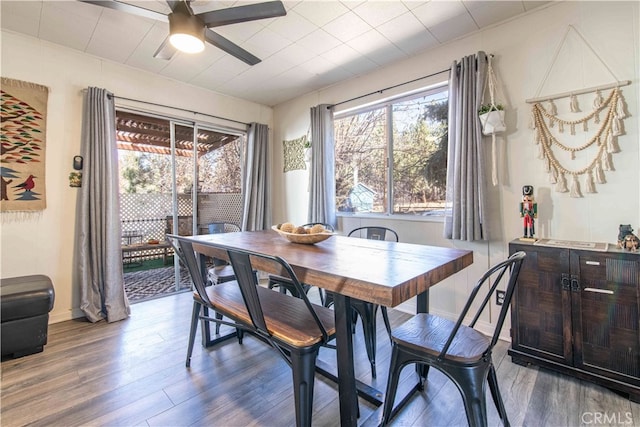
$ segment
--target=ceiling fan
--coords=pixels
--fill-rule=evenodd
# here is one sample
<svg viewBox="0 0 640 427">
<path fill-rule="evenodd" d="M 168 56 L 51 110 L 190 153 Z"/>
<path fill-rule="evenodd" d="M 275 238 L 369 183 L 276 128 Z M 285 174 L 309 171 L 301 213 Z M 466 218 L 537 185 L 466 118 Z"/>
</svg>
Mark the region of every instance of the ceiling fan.
<svg viewBox="0 0 640 427">
<path fill-rule="evenodd" d="M 196 53 L 203 50 L 205 41 L 228 53 L 249 65 L 254 65 L 262 61 L 261 60 L 231 41 L 211 30 L 209 28 L 287 15 L 282 1 L 272 1 L 233 7 L 194 14 L 190 4 L 191 0 L 166 0 L 171 11 L 168 15 L 138 6 L 114 0 L 80 0 L 80 1 L 165 22 L 169 22 L 170 32 L 168 36 L 154 54 L 154 58 L 171 59 L 178 50 L 189 53 Z"/>
</svg>

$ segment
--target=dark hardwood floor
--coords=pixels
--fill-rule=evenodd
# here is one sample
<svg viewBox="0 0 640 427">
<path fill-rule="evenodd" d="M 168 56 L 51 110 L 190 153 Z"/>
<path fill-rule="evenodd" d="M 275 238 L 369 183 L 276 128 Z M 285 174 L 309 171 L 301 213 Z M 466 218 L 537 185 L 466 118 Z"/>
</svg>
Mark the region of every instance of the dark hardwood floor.
<svg viewBox="0 0 640 427">
<path fill-rule="evenodd" d="M 76 320 L 50 325 L 48 343 L 42 353 L 2 362 L 0 425 L 5 426 L 186 426 L 190 425 L 241 426 L 287 426 L 295 424 L 290 369 L 276 353 L 258 340 L 248 337 L 242 346 L 233 340 L 209 349 L 202 348 L 197 341 L 190 369 L 184 366 L 192 301 L 189 292 L 132 305 L 132 314 L 129 319 L 111 324 Z M 607 389 L 569 377 L 534 368 L 514 365 L 506 354 L 508 343 L 500 342 L 494 358 L 503 397 L 512 426 L 640 425 L 640 406 Z M 415 397 L 393 421 L 393 426 L 466 426 L 462 401 L 455 386 L 437 371 L 431 369 L 425 391 Z M 359 324 L 354 339 L 357 377 L 384 391 L 391 348 L 380 318 L 377 355 L 378 379 L 372 380 Z M 313 421 L 316 426 L 339 426 L 339 403 L 336 385 L 317 375 L 315 388 Z M 360 423 L 367 426 L 376 426 L 382 411 L 360 399 Z M 392 326 L 402 323 L 410 315 L 389 309 Z M 490 425 L 500 425 L 496 410 L 491 403 L 488 408 Z M 323 349 L 320 358 L 335 365 L 335 353 L 329 349 Z M 403 386 L 408 386 L 414 375 L 413 369 L 405 369 Z"/>
</svg>

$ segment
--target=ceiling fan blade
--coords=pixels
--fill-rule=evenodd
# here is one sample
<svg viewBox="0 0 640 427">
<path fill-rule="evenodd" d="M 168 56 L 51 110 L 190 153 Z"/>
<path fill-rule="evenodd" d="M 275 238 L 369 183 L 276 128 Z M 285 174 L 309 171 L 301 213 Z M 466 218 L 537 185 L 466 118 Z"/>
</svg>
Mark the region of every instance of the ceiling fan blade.
<svg viewBox="0 0 640 427">
<path fill-rule="evenodd" d="M 168 19 L 167 15 L 151 10 L 139 6 L 135 6 L 128 4 L 110 0 L 78 0 L 82 2 L 96 5 L 115 10 L 121 11 L 135 15 L 157 20 L 163 22 L 168 22 Z"/>
<path fill-rule="evenodd" d="M 205 38 L 208 42 L 226 52 L 251 66 L 258 64 L 261 60 L 239 46 L 222 36 L 209 29 L 205 29 Z"/>
<path fill-rule="evenodd" d="M 167 36 L 159 47 L 152 57 L 160 59 L 169 60 L 176 54 L 177 50 L 169 41 L 169 37 Z"/>
<path fill-rule="evenodd" d="M 282 1 L 270 1 L 268 2 L 234 7 L 206 12 L 196 15 L 201 18 L 207 27 L 214 27 L 244 22 L 269 18 L 283 16 L 287 14 Z"/>
<path fill-rule="evenodd" d="M 166 0 L 166 2 L 173 13 L 174 11 L 175 13 L 176 8 L 181 1 L 179 0 Z"/>
</svg>

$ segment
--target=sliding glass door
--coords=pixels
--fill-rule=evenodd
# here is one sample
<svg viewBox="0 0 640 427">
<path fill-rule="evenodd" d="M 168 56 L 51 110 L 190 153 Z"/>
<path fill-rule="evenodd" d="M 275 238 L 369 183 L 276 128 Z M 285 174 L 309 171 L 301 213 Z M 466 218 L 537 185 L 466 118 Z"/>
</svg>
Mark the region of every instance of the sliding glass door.
<svg viewBox="0 0 640 427">
<path fill-rule="evenodd" d="M 190 287 L 190 278 L 174 257 L 173 263 L 167 263 L 172 252 L 165 238 L 166 234 L 194 235 L 209 232 L 209 224 L 223 222 L 239 223 L 241 216 L 241 181 L 240 158 L 245 138 L 241 131 L 230 131 L 188 121 L 143 115 L 124 111 L 117 111 L 117 129 L 120 160 L 121 218 L 123 229 L 123 261 L 125 265 L 125 288 L 128 283 L 128 273 L 152 263 L 148 284 L 138 276 L 134 279 L 145 289 L 142 299 L 150 297 L 155 283 L 162 283 L 158 287 L 162 293 L 179 291 Z M 127 293 L 134 303 L 138 297 L 135 290 L 128 289 Z M 169 277 L 158 278 L 161 271 L 155 267 L 163 267 Z"/>
</svg>

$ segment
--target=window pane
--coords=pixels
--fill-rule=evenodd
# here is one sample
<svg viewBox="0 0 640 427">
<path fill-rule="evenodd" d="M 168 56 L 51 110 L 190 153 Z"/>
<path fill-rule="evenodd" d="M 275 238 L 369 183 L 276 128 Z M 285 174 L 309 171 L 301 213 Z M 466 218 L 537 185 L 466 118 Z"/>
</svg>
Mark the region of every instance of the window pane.
<svg viewBox="0 0 640 427">
<path fill-rule="evenodd" d="M 445 198 L 448 136 L 447 125 L 448 105 L 447 90 L 400 102 L 393 103 L 393 214 L 425 215 L 443 210 Z"/>
<path fill-rule="evenodd" d="M 242 143 L 242 138 L 229 136 L 230 142 L 200 157 L 198 161 L 199 167 L 200 191 L 208 193 L 241 193 L 241 169 L 240 158 Z"/>
<path fill-rule="evenodd" d="M 384 102 L 334 119 L 336 150 L 336 205 L 339 212 L 369 212 L 393 214 L 430 215 L 442 213 L 445 202 L 448 138 L 447 124 L 448 106 L 448 93 L 445 85 L 415 95 Z"/>
<path fill-rule="evenodd" d="M 386 116 L 385 108 L 380 108 L 335 120 L 335 154 L 336 204 L 338 211 L 349 212 L 385 212 L 388 194 L 387 189 L 387 162 L 388 154 Z"/>
</svg>

